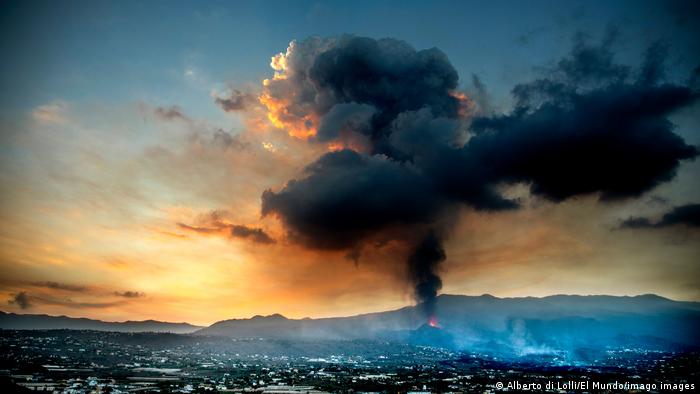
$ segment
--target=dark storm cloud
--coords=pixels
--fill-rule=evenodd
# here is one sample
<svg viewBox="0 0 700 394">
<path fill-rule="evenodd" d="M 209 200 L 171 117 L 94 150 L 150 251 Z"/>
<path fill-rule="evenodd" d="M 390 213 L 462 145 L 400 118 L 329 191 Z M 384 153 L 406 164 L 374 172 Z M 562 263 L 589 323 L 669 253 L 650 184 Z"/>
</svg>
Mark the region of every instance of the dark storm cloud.
<svg viewBox="0 0 700 394">
<path fill-rule="evenodd" d="M 239 90 L 233 89 L 227 97 L 215 97 L 214 99 L 216 104 L 220 106 L 224 111 L 229 112 L 242 111 L 248 109 L 252 105 L 257 104 L 257 100 L 256 96 Z"/>
<path fill-rule="evenodd" d="M 9 300 L 8 299 L 8 304 L 12 305 L 16 305 L 22 309 L 26 309 L 30 308 L 33 304 L 30 299 L 30 296 L 25 292 L 20 292 L 16 294 Z"/>
<path fill-rule="evenodd" d="M 461 204 L 479 210 L 517 209 L 519 202 L 508 200 L 497 191 L 500 185 L 527 183 L 532 194 L 557 202 L 579 195 L 598 193 L 602 200 L 636 197 L 673 178 L 681 160 L 696 158 L 698 151 L 674 133 L 668 115 L 696 100 L 698 94 L 689 87 L 663 81 L 662 47 L 651 48 L 637 70 L 615 63 L 612 49 L 613 35 L 609 35 L 600 45 L 590 45 L 579 35 L 570 54 L 538 80 L 513 87 L 516 106 L 509 114 L 483 115 L 472 120 L 470 138 L 464 138 L 465 113 L 461 111 L 457 91 L 457 74 L 443 53 L 436 49 L 416 51 L 402 41 L 347 37 L 334 41 L 309 40 L 298 44 L 301 59 L 290 56 L 292 74 L 277 87 L 301 114 L 313 108 L 324 126 L 320 139 L 334 139 L 354 114 L 361 113 L 351 131 L 366 135 L 374 145 L 368 154 L 347 150 L 327 153 L 308 166 L 301 178 L 289 181 L 280 191 L 266 190 L 262 196 L 262 214 L 279 216 L 289 232 L 290 238 L 310 247 L 351 251 L 358 250 L 370 237 L 398 226 L 415 234 L 398 236 L 411 247 L 406 265 L 417 299 L 429 308 L 440 286 L 439 265 L 445 258 L 442 242 L 444 212 Z"/>
<path fill-rule="evenodd" d="M 623 221 L 620 227 L 629 229 L 648 228 L 661 228 L 678 225 L 683 225 L 689 227 L 700 227 L 700 204 L 690 204 L 676 207 L 663 215 L 659 220 L 655 221 L 649 218 L 643 217 L 632 217 Z"/>
<path fill-rule="evenodd" d="M 173 120 L 180 119 L 184 120 L 188 119 L 186 115 L 182 112 L 182 109 L 178 106 L 172 106 L 168 107 L 156 107 L 153 112 L 159 117 L 165 120 Z"/>
<path fill-rule="evenodd" d="M 137 298 L 144 297 L 146 293 L 135 291 L 122 291 L 124 292 L 115 291 L 113 294 L 120 297 L 129 298 Z"/>
</svg>

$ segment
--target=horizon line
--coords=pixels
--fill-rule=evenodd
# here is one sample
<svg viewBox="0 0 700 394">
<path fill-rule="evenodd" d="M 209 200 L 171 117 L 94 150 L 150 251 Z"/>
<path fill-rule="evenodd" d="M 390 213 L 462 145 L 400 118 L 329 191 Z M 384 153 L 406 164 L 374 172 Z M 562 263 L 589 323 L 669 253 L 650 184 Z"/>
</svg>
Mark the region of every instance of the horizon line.
<svg viewBox="0 0 700 394">
<path fill-rule="evenodd" d="M 250 320 L 255 318 L 279 316 L 289 320 L 314 320 L 355 317 L 402 310 L 402 309 L 416 307 L 422 303 L 417 303 L 393 309 L 360 313 L 352 315 L 343 315 L 312 317 L 290 318 L 280 313 L 273 313 L 266 315 L 256 314 L 249 317 L 235 317 L 216 320 L 212 323 L 206 324 L 196 324 L 185 321 L 176 322 L 172 321 L 157 320 L 152 318 L 141 320 L 131 320 L 115 321 L 103 320 L 84 316 L 54 315 L 43 313 L 26 313 L 8 312 L 0 309 L 0 313 L 7 314 L 12 314 L 20 316 L 42 316 L 58 318 L 85 319 L 105 323 L 115 324 L 136 323 L 153 322 L 171 324 L 186 324 L 196 327 L 205 328 L 220 322 L 234 320 Z M 653 293 L 647 293 L 632 295 L 590 294 L 571 294 L 559 293 L 542 296 L 530 296 L 500 297 L 487 293 L 478 295 L 443 293 L 436 296 L 436 298 L 447 296 L 467 297 L 478 298 L 485 297 L 502 300 L 519 299 L 541 299 L 564 296 L 569 297 L 600 297 L 633 298 L 646 297 L 651 296 L 674 302 L 691 302 L 696 303 L 700 302 L 699 300 L 686 300 L 674 299 Z"/>
</svg>

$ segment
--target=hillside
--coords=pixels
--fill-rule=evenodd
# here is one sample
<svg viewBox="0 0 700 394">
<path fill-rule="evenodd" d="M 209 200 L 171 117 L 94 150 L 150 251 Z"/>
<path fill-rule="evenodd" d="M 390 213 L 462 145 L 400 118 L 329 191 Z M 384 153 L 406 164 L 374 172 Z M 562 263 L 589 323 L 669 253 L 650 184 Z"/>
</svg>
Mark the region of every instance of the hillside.
<svg viewBox="0 0 700 394">
<path fill-rule="evenodd" d="M 0 329 L 17 329 L 21 330 L 28 329 L 59 329 L 90 330 L 124 332 L 166 332 L 183 334 L 193 332 L 203 327 L 188 324 L 190 323 L 178 323 L 164 322 L 152 320 L 138 321 L 110 322 L 84 318 L 73 318 L 65 316 L 54 316 L 39 314 L 19 314 L 0 312 Z"/>
<path fill-rule="evenodd" d="M 437 333 L 433 344 L 461 349 L 486 347 L 524 354 L 589 345 L 598 347 L 613 346 L 671 347 L 700 345 L 700 303 L 675 301 L 654 295 L 644 295 L 631 297 L 558 295 L 540 298 L 499 298 L 488 295 L 478 296 L 440 295 L 436 304 L 436 317 L 442 330 L 428 330 L 427 333 Z M 376 338 L 430 344 L 430 337 L 425 335 L 426 318 L 419 307 L 405 307 L 398 310 L 347 317 L 316 319 L 289 319 L 279 314 L 221 321 L 195 332 L 194 335 L 210 335 L 243 338 L 349 339 L 358 338 Z"/>
</svg>

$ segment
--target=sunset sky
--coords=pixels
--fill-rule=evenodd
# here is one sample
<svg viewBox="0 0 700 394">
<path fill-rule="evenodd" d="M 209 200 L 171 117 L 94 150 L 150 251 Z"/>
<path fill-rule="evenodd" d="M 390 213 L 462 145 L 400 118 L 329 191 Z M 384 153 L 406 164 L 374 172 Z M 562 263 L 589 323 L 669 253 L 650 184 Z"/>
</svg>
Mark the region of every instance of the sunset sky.
<svg viewBox="0 0 700 394">
<path fill-rule="evenodd" d="M 441 293 L 510 297 L 564 294 L 660 295 L 674 299 L 700 301 L 699 165 L 694 147 L 700 146 L 700 54 L 699 7 L 695 1 L 618 1 L 350 2 L 11 1 L 0 4 L 0 294 L 3 311 L 87 317 L 113 321 L 152 319 L 207 324 L 220 320 L 278 313 L 293 318 L 339 316 L 397 308 L 416 303 L 405 261 L 417 231 L 439 222 L 446 260 L 436 269 L 442 278 Z M 555 80 L 583 60 L 626 73 L 617 83 L 652 95 L 670 85 L 687 94 L 656 115 L 642 114 L 632 122 L 640 131 L 658 127 L 663 140 L 633 139 L 627 175 L 589 186 L 578 164 L 559 190 L 560 173 L 539 176 L 498 168 L 485 189 L 505 198 L 487 202 L 460 189 L 423 197 L 420 187 L 403 195 L 413 213 L 424 200 L 440 206 L 418 219 L 400 218 L 348 230 L 349 238 L 335 239 L 333 231 L 363 213 L 339 212 L 337 222 L 300 223 L 316 214 L 297 204 L 330 184 L 317 161 L 325 153 L 354 152 L 368 165 L 409 166 L 385 147 L 359 136 L 371 117 L 389 116 L 391 129 L 432 111 L 430 128 L 454 127 L 460 144 L 467 146 L 481 125 L 499 136 L 501 113 L 521 122 L 516 86 Z M 325 92 L 299 75 L 326 51 L 352 48 L 360 42 L 372 49 L 382 37 L 377 52 L 383 61 L 400 52 L 388 70 L 412 70 L 410 61 L 452 65 L 459 79 L 443 91 L 455 113 L 438 116 L 434 96 L 405 112 L 400 105 L 340 101 L 341 92 Z M 507 138 L 494 139 L 486 152 L 507 151 L 500 156 L 470 151 L 468 162 L 508 161 L 518 154 Z M 633 190 L 617 186 L 642 176 L 670 143 L 667 166 Z M 662 57 L 663 73 L 644 86 L 640 76 L 655 53 Z M 596 171 L 611 153 L 596 145 L 580 154 Z M 398 143 L 387 137 L 393 148 L 417 149 L 421 137 Z M 383 89 L 397 89 L 422 83 L 407 77 Z M 639 143 L 653 146 L 649 158 L 634 156 Z M 435 167 L 416 163 L 419 180 Z M 575 92 L 598 89 L 582 78 Z M 305 89 L 316 89 L 314 100 L 304 101 Z M 471 179 L 480 171 L 454 171 Z M 516 200 L 516 207 L 488 205 Z M 385 198 L 368 192 L 357 198 Z M 338 175 L 353 186 L 359 180 Z"/>
</svg>

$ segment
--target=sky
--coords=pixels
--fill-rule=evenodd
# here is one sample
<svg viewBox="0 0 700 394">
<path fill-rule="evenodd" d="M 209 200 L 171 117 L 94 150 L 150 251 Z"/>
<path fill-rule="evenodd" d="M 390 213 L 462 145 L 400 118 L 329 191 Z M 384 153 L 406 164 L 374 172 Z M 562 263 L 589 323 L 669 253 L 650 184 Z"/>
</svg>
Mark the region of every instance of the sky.
<svg viewBox="0 0 700 394">
<path fill-rule="evenodd" d="M 674 299 L 700 301 L 700 256 L 698 220 L 700 166 L 695 159 L 700 141 L 697 68 L 700 64 L 699 6 L 691 1 L 398 1 L 256 1 L 252 2 L 114 1 L 5 1 L 0 4 L 0 232 L 0 298 L 3 311 L 97 318 L 111 321 L 152 319 L 207 324 L 224 319 L 279 313 L 292 318 L 338 316 L 386 310 L 429 301 L 437 293 L 514 297 L 565 294 L 660 295 Z"/>
</svg>

